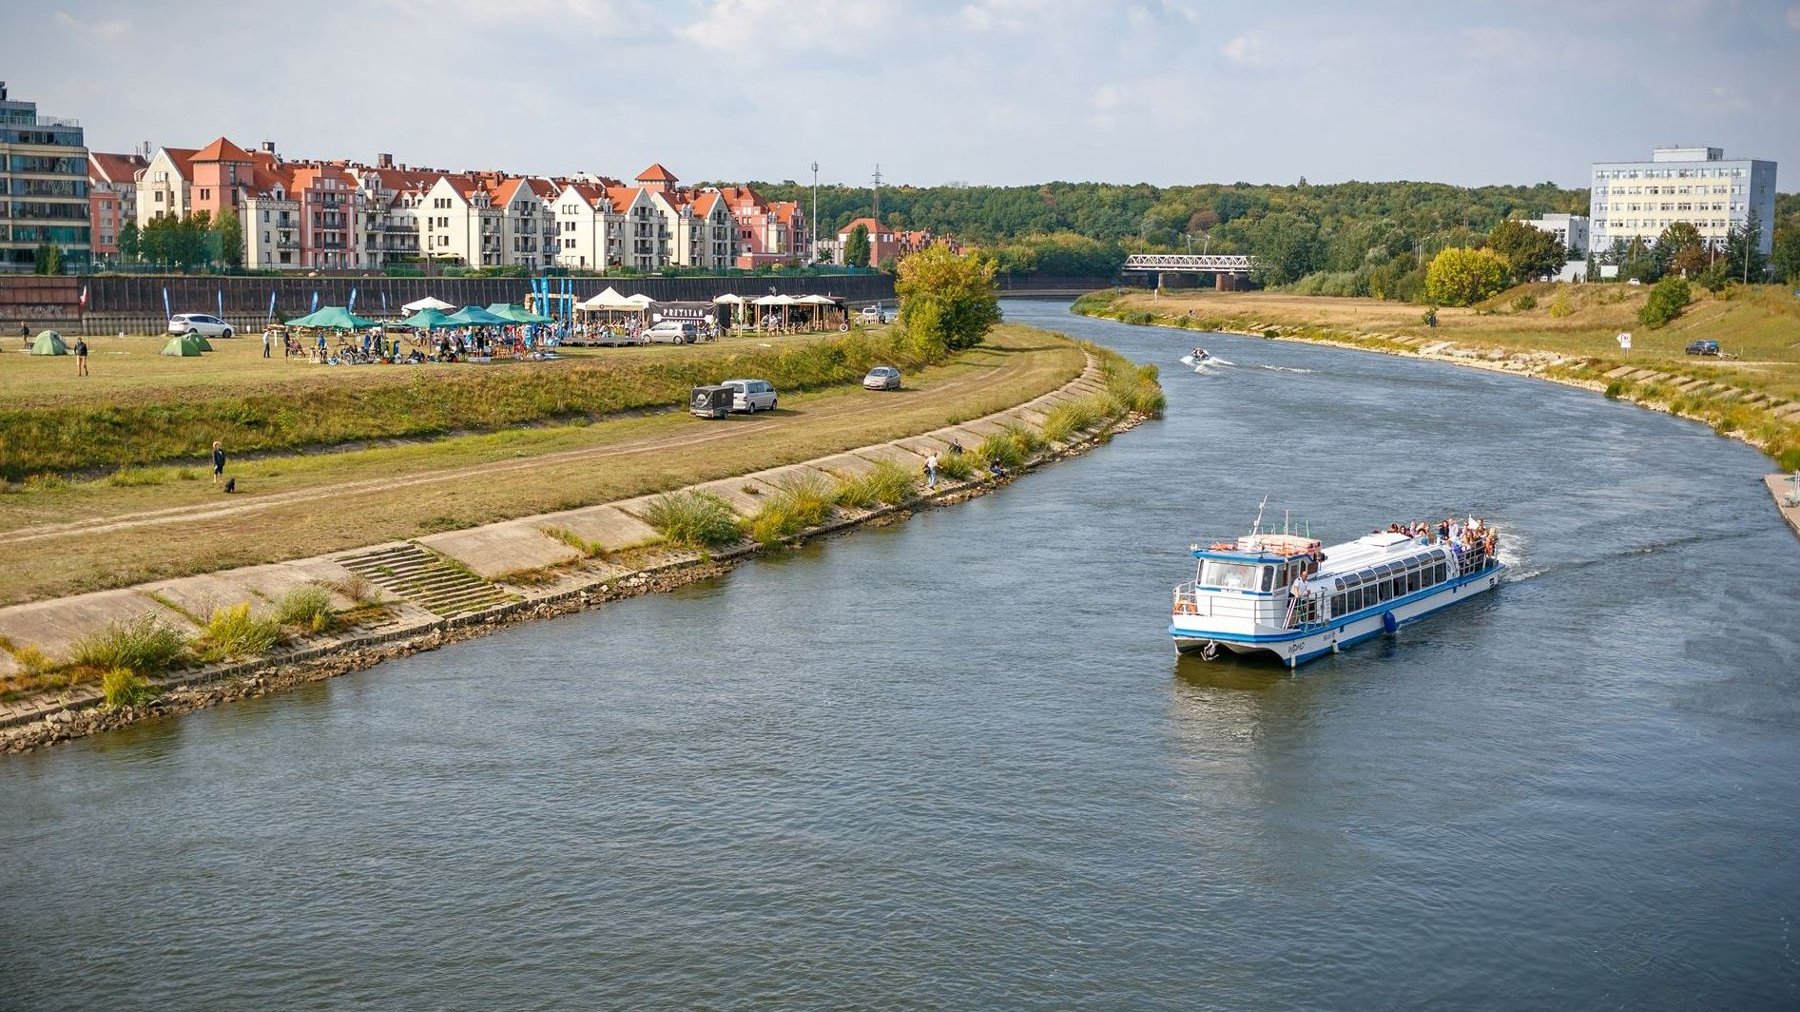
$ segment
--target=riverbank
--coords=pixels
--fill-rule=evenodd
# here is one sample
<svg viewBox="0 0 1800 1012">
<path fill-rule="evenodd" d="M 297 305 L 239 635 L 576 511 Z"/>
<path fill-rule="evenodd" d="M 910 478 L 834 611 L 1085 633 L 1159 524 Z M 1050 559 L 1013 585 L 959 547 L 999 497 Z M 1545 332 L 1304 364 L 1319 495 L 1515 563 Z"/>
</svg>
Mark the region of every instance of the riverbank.
<svg viewBox="0 0 1800 1012">
<path fill-rule="evenodd" d="M 113 694 L 96 672 L 40 691 L 19 693 L 0 709 L 0 751 L 25 750 L 147 719 L 292 687 L 511 625 L 709 578 L 755 553 L 865 524 L 891 522 L 918 509 L 980 495 L 1018 473 L 1090 449 L 1160 408 L 1153 371 L 1140 371 L 1110 352 L 1087 348 L 1087 365 L 1072 382 L 1009 408 L 907 437 L 682 489 L 674 500 L 715 502 L 733 515 L 734 535 L 721 545 L 686 544 L 659 519 L 671 496 L 644 496 L 347 552 L 0 609 L 0 658 L 19 676 L 73 671 L 97 627 L 119 632 L 150 622 L 197 650 L 216 638 L 220 610 L 238 607 L 266 622 L 306 587 L 330 596 L 330 611 L 355 623 L 335 634 L 291 634 L 287 644 L 257 656 L 160 672 L 130 672 L 137 691 Z M 824 507 L 796 525 L 786 524 L 786 511 L 809 490 L 825 495 Z M 919 490 L 916 477 L 929 453 L 939 455 L 944 477 L 935 489 Z M 903 482 L 872 493 L 873 475 Z M 770 514 L 783 522 L 771 536 Z"/>
<path fill-rule="evenodd" d="M 1435 326 L 1426 324 L 1418 307 L 1369 300 L 1259 293 L 1176 292 L 1160 294 L 1112 290 L 1077 299 L 1072 312 L 1135 324 L 1320 343 L 1529 376 L 1597 392 L 1653 410 L 1705 424 L 1720 435 L 1746 443 L 1772 457 L 1785 472 L 1800 468 L 1800 302 L 1785 293 L 1749 289 L 1721 298 L 1696 289 L 1697 301 L 1668 327 L 1650 331 L 1634 321 L 1649 289 L 1618 285 L 1541 285 L 1523 286 L 1468 309 L 1438 308 Z M 1707 359 L 1683 354 L 1687 342 L 1701 338 L 1719 341 L 1731 359 Z M 1624 352 L 1614 339 L 1622 330 L 1633 333 L 1633 349 Z"/>
</svg>

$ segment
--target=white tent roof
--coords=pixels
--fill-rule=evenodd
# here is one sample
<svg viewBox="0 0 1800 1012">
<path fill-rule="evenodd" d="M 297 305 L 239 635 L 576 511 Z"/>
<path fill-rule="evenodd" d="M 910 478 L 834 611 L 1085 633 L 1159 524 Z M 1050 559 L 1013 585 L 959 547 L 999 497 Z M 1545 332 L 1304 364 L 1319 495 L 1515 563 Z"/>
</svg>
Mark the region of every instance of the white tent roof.
<svg viewBox="0 0 1800 1012">
<path fill-rule="evenodd" d="M 716 304 L 742 304 L 745 300 L 740 296 L 728 293 L 716 297 L 711 301 Z"/>
<path fill-rule="evenodd" d="M 634 310 L 643 308 L 649 301 L 634 301 L 642 296 L 624 297 L 614 288 L 610 286 L 597 295 L 580 303 L 580 308 L 605 310 L 612 309 Z"/>
<path fill-rule="evenodd" d="M 655 300 L 648 296 L 640 293 L 625 298 L 626 302 L 637 308 L 646 308 L 654 304 Z"/>
<path fill-rule="evenodd" d="M 424 309 L 429 308 L 445 311 L 458 309 L 459 307 L 431 296 L 420 299 L 406 304 L 401 307 L 407 313 L 415 313 Z"/>
<path fill-rule="evenodd" d="M 764 306 L 786 306 L 798 304 L 798 300 L 791 296 L 782 294 L 759 297 L 753 301 L 755 305 Z"/>
<path fill-rule="evenodd" d="M 825 296 L 816 294 L 810 294 L 799 298 L 797 302 L 810 305 L 835 305 L 835 300 Z"/>
</svg>

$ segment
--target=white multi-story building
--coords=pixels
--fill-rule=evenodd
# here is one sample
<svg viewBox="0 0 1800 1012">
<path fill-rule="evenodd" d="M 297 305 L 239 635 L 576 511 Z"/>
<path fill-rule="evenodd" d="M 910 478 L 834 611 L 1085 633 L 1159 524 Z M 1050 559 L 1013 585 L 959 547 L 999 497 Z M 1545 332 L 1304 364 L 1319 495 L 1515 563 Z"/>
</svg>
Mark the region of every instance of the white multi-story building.
<svg viewBox="0 0 1800 1012">
<path fill-rule="evenodd" d="M 1537 218 L 1522 220 L 1522 224 L 1553 235 L 1561 245 L 1570 251 L 1570 255 L 1576 259 L 1583 258 L 1590 249 L 1590 218 L 1583 216 L 1557 213 L 1543 215 Z"/>
<path fill-rule="evenodd" d="M 1776 190 L 1776 162 L 1752 159 L 1726 159 L 1720 147 L 1657 147 L 1649 161 L 1594 163 L 1590 207 L 1592 251 L 1607 251 L 1616 241 L 1640 238 L 1652 243 L 1671 223 L 1691 223 L 1708 244 L 1721 245 L 1729 232 L 1753 218 L 1760 224 L 1762 252 L 1767 253 L 1771 248 Z"/>
</svg>

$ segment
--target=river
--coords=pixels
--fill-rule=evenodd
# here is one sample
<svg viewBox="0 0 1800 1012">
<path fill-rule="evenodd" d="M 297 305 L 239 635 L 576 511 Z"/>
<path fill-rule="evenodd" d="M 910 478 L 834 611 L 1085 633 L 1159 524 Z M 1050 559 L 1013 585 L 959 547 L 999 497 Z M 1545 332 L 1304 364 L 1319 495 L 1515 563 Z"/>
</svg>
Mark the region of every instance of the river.
<svg viewBox="0 0 1800 1012">
<path fill-rule="evenodd" d="M 1060 303 L 1008 302 L 1007 317 L 1091 338 L 1165 367 L 1168 416 L 984 498 L 757 561 L 709 583 L 528 626 L 309 687 L 0 760 L 0 1007 L 26 1009 L 851 1007 L 1386 1008 L 1776 1008 L 1800 1003 L 1793 917 L 1800 908 L 1798 545 L 1769 507 L 1758 453 L 1691 424 L 1540 381 L 1325 347 L 1143 328 L 1072 317 Z M 1264 494 L 1329 542 L 1398 521 L 1474 510 L 1503 526 L 1514 577 L 1493 594 L 1292 674 L 1270 665 L 1176 659 L 1165 632 L 1169 586 L 1191 576 L 1187 542 L 1244 531 Z M 1233 364 L 1196 376 L 1173 363 L 1196 339 Z"/>
</svg>

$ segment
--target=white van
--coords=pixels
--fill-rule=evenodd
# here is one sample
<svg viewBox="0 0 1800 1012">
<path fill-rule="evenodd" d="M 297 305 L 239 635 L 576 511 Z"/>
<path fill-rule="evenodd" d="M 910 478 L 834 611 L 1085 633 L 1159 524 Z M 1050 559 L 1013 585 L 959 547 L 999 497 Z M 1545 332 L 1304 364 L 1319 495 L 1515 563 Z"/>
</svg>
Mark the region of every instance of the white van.
<svg viewBox="0 0 1800 1012">
<path fill-rule="evenodd" d="M 732 411 L 754 413 L 759 410 L 775 410 L 777 403 L 777 395 L 772 385 L 766 381 L 758 379 L 729 379 L 722 382 L 720 386 L 732 388 L 734 392 L 732 406 Z"/>
<path fill-rule="evenodd" d="M 698 323 L 691 320 L 676 320 L 666 319 L 656 323 L 640 333 L 642 340 L 646 343 L 692 344 L 698 341 L 700 332 Z"/>
<path fill-rule="evenodd" d="M 879 303 L 862 307 L 859 314 L 859 322 L 866 324 L 884 324 L 890 321 L 886 310 Z"/>
</svg>

